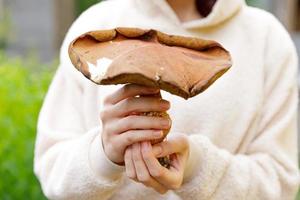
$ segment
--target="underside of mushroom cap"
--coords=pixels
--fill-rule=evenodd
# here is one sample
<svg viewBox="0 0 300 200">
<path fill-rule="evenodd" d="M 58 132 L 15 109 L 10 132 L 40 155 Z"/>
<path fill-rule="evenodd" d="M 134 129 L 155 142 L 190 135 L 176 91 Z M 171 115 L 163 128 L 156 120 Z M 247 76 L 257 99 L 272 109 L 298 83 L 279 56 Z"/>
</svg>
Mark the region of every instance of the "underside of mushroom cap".
<svg viewBox="0 0 300 200">
<path fill-rule="evenodd" d="M 73 65 L 89 79 L 95 83 L 104 85 L 134 83 L 149 86 L 156 87 L 186 99 L 194 96 L 202 92 L 227 71 L 232 66 L 230 54 L 218 43 L 214 41 L 188 37 L 169 35 L 163 33 L 155 30 L 146 30 L 135 28 L 118 28 L 110 30 L 104 30 L 88 32 L 77 38 L 69 45 L 69 54 Z"/>
</svg>

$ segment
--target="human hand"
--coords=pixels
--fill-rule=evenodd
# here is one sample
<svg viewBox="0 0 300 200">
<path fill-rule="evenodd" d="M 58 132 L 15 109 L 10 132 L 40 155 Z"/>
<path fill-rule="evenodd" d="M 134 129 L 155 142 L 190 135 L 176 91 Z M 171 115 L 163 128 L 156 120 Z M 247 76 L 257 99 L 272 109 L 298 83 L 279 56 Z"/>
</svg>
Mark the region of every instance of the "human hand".
<svg viewBox="0 0 300 200">
<path fill-rule="evenodd" d="M 132 144 L 142 141 L 148 141 L 162 138 L 163 134 L 162 130 L 169 129 L 171 125 L 170 120 L 165 118 L 134 115 L 138 113 L 154 111 L 163 112 L 170 108 L 169 102 L 160 98 L 147 96 L 137 97 L 139 95 L 150 95 L 159 93 L 159 89 L 142 86 L 134 84 L 129 84 L 124 86 L 104 99 L 104 107 L 101 112 L 100 116 L 102 123 L 102 142 L 105 154 L 111 161 L 117 164 L 121 164 L 124 163 L 124 155 L 126 147 Z"/>
<path fill-rule="evenodd" d="M 125 156 L 125 161 L 126 173 L 128 177 L 134 180 L 154 189 L 159 193 L 163 194 L 170 190 L 178 189 L 182 184 L 185 166 L 189 155 L 189 144 L 187 136 L 182 134 L 174 135 L 170 135 L 169 139 L 153 146 L 147 141 L 136 143 L 126 149 Z M 170 169 L 161 166 L 156 157 L 163 157 L 168 155 L 170 159 Z"/>
</svg>

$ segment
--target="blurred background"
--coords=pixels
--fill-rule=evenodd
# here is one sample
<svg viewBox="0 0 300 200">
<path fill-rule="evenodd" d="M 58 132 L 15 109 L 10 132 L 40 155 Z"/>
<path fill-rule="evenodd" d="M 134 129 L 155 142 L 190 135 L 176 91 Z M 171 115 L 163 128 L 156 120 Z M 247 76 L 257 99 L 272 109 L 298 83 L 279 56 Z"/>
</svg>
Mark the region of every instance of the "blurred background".
<svg viewBox="0 0 300 200">
<path fill-rule="evenodd" d="M 36 130 L 36 121 L 41 104 L 50 82 L 53 76 L 58 63 L 58 55 L 60 46 L 66 32 L 73 21 L 80 13 L 93 4 L 99 2 L 99 0 L 0 0 L 0 97 L 0 128 L 1 132 L 0 137 L 0 200 L 33 199 L 45 199 L 41 191 L 40 186 L 33 173 L 33 153 Z M 300 55 L 300 0 L 248 0 L 247 3 L 253 6 L 262 8 L 271 12 L 276 15 L 279 19 L 290 32 Z"/>
</svg>

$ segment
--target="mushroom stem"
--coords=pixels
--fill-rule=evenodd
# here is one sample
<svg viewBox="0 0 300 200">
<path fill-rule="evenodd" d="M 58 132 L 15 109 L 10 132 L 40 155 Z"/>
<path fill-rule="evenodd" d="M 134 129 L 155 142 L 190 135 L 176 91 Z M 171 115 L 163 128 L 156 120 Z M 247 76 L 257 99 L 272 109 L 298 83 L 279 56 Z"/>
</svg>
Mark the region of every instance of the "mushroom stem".
<svg viewBox="0 0 300 200">
<path fill-rule="evenodd" d="M 164 112 L 152 111 L 150 112 L 144 112 L 139 114 L 142 115 L 152 117 L 159 117 L 168 118 L 170 121 L 171 119 L 167 112 Z M 170 160 L 168 156 L 164 157 L 158 158 L 158 160 L 162 166 L 163 166 L 169 169 L 170 167 Z M 167 134 L 169 133 L 170 129 L 165 129 L 167 130 L 163 130 L 163 137 L 160 139 L 156 140 L 152 140 L 151 143 L 152 144 L 156 144 L 161 142 L 165 139 L 166 139 Z M 149 95 L 141 95 L 142 98 L 142 96 L 153 97 L 157 97 L 161 99 L 162 99 L 161 93 L 159 92 L 160 93 Z"/>
</svg>

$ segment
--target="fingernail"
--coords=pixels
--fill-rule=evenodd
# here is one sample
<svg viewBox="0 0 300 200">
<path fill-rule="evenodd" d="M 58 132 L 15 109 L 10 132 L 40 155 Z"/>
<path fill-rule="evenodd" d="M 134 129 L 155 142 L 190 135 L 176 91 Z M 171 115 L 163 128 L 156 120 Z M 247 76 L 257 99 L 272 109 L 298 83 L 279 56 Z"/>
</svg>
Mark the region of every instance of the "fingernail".
<svg viewBox="0 0 300 200">
<path fill-rule="evenodd" d="M 149 88 L 150 93 L 151 92 L 155 92 L 155 93 L 159 92 L 160 89 L 158 88 Z"/>
<path fill-rule="evenodd" d="M 165 100 L 161 100 L 162 102 L 162 107 L 168 109 L 170 108 L 170 102 L 169 102 Z"/>
<path fill-rule="evenodd" d="M 154 135 L 156 138 L 161 138 L 163 134 L 162 131 L 156 131 L 155 130 Z"/>
<path fill-rule="evenodd" d="M 169 128 L 171 125 L 171 123 L 169 119 L 163 119 L 162 123 L 163 127 Z"/>
<path fill-rule="evenodd" d="M 148 142 L 142 142 L 141 145 L 142 150 L 147 150 L 148 146 L 147 147 Z"/>
<path fill-rule="evenodd" d="M 159 156 L 162 152 L 162 147 L 158 146 L 155 146 L 155 150 L 156 156 Z"/>
</svg>

